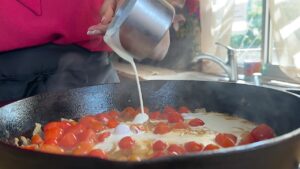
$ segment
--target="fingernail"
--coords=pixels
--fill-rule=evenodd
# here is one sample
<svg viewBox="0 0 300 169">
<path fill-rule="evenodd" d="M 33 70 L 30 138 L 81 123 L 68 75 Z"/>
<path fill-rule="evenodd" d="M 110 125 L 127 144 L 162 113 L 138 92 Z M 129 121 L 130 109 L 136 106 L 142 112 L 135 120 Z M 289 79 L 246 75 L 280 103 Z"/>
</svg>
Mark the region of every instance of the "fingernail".
<svg viewBox="0 0 300 169">
<path fill-rule="evenodd" d="M 101 24 L 102 23 L 106 21 L 106 17 L 104 15 L 101 20 Z"/>
<path fill-rule="evenodd" d="M 99 34 L 103 33 L 99 30 L 89 30 L 87 33 L 87 35 L 93 35 Z"/>
</svg>

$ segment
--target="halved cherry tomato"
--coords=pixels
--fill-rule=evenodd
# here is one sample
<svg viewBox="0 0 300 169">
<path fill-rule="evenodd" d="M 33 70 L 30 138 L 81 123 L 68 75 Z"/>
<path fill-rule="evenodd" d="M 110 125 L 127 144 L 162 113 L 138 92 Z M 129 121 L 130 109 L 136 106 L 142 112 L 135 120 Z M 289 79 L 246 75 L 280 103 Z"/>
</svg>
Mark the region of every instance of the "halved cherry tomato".
<svg viewBox="0 0 300 169">
<path fill-rule="evenodd" d="M 105 132 L 100 134 L 99 135 L 97 141 L 100 142 L 102 142 L 112 134 L 109 132 Z"/>
<path fill-rule="evenodd" d="M 172 113 L 177 112 L 176 109 L 171 106 L 166 106 L 165 108 L 164 106 L 163 113 L 164 114 L 168 114 Z"/>
<path fill-rule="evenodd" d="M 230 138 L 234 143 L 235 145 L 237 142 L 237 137 L 235 135 L 227 133 L 224 133 L 225 136 Z"/>
<path fill-rule="evenodd" d="M 153 153 L 151 157 L 152 158 L 158 158 L 166 156 L 165 152 L 161 151 L 157 151 Z"/>
<path fill-rule="evenodd" d="M 177 124 L 176 122 L 172 128 L 175 129 L 186 129 L 190 127 L 185 123 L 183 122 L 178 122 Z"/>
<path fill-rule="evenodd" d="M 71 122 L 67 121 L 61 121 L 59 125 L 59 126 L 64 130 L 72 126 Z"/>
<path fill-rule="evenodd" d="M 170 155 L 178 155 L 186 153 L 185 152 L 184 148 L 183 148 L 180 146 L 175 144 L 171 144 L 168 148 L 167 150 Z"/>
<path fill-rule="evenodd" d="M 260 141 L 273 138 L 274 136 L 275 138 L 275 134 L 272 128 L 265 124 L 260 124 L 262 125 L 259 125 L 251 131 L 251 134 L 255 140 L 256 141 Z"/>
<path fill-rule="evenodd" d="M 138 113 L 133 107 L 128 107 L 124 109 L 121 114 L 124 119 L 127 120 L 133 119 Z"/>
<path fill-rule="evenodd" d="M 67 133 L 64 135 L 63 136 L 59 142 L 59 144 L 61 147 L 68 148 L 73 148 L 78 142 L 78 140 L 75 134 L 73 133 Z"/>
<path fill-rule="evenodd" d="M 60 139 L 63 133 L 63 130 L 60 128 L 57 127 L 48 129 L 44 132 L 45 142 L 46 143 L 50 143 L 50 142 L 54 144 Z"/>
<path fill-rule="evenodd" d="M 47 123 L 45 126 L 44 124 L 43 130 L 45 131 L 49 130 L 53 128 L 60 128 L 61 126 L 60 127 L 60 122 L 51 122 Z"/>
<path fill-rule="evenodd" d="M 119 122 L 118 121 L 114 119 L 110 119 L 107 124 L 108 127 L 111 128 L 116 128 L 119 124 Z"/>
<path fill-rule="evenodd" d="M 86 131 L 86 127 L 83 125 L 79 123 L 75 125 L 73 125 L 65 130 L 65 133 L 73 133 L 77 136 L 81 134 L 85 129 Z"/>
<path fill-rule="evenodd" d="M 168 122 L 171 123 L 183 122 L 184 120 L 182 116 L 180 116 L 182 115 L 176 112 L 171 112 L 173 113 L 169 113 L 168 116 Z"/>
<path fill-rule="evenodd" d="M 160 140 L 156 141 L 152 146 L 153 150 L 156 151 L 162 151 L 166 149 L 167 148 L 167 144 L 163 142 Z"/>
<path fill-rule="evenodd" d="M 104 124 L 107 124 L 108 122 L 111 118 L 108 114 L 104 113 L 99 113 L 101 114 L 97 114 L 95 117 L 97 120 Z"/>
<path fill-rule="evenodd" d="M 191 112 L 190 109 L 185 106 L 181 106 L 178 110 L 178 112 L 182 114 L 183 113 L 187 113 Z"/>
<path fill-rule="evenodd" d="M 99 149 L 94 149 L 96 150 L 92 150 L 89 154 L 89 156 L 98 158 L 102 159 L 106 159 L 107 157 L 104 151 L 103 151 Z"/>
<path fill-rule="evenodd" d="M 96 134 L 94 130 L 90 129 L 85 129 L 80 135 L 79 133 L 78 140 L 81 142 L 87 142 L 94 143 L 96 140 Z"/>
<path fill-rule="evenodd" d="M 189 121 L 189 125 L 193 127 L 202 126 L 205 124 L 201 119 L 197 118 L 196 118 L 194 119 L 193 119 Z"/>
<path fill-rule="evenodd" d="M 170 132 L 170 126 L 169 128 L 168 124 L 161 122 L 157 124 L 154 130 L 154 133 L 157 134 L 165 134 L 169 132 Z"/>
<path fill-rule="evenodd" d="M 91 116 L 84 116 L 86 117 L 82 117 L 79 122 L 81 124 L 87 128 L 91 128 L 97 132 L 98 131 L 100 131 L 104 129 L 104 126 L 95 118 L 97 117 Z"/>
<path fill-rule="evenodd" d="M 219 134 L 215 137 L 216 144 L 217 142 L 220 146 L 225 147 L 231 147 L 235 146 L 234 140 L 232 140 L 232 138 L 225 135 L 221 133 Z"/>
<path fill-rule="evenodd" d="M 144 113 L 149 114 L 149 108 L 148 108 L 144 106 Z M 140 107 L 138 108 L 137 108 L 136 112 L 139 113 L 141 113 L 142 112 Z"/>
<path fill-rule="evenodd" d="M 220 147 L 216 145 L 212 144 L 207 144 L 209 145 L 206 145 L 203 151 L 207 151 L 220 149 Z"/>
<path fill-rule="evenodd" d="M 82 142 L 80 143 L 79 143 L 77 147 L 73 150 L 72 154 L 75 155 L 85 155 L 89 154 L 89 153 L 92 149 L 93 148 L 93 144 L 89 142 Z"/>
<path fill-rule="evenodd" d="M 119 118 L 119 114 L 116 110 L 112 110 L 107 113 L 110 117 L 112 119 L 118 119 Z"/>
<path fill-rule="evenodd" d="M 41 152 L 51 153 L 56 154 L 63 154 L 64 152 L 64 150 L 58 146 L 57 145 L 43 144 L 42 144 L 39 149 Z"/>
<path fill-rule="evenodd" d="M 37 150 L 38 146 L 36 145 L 27 145 L 25 146 L 21 146 L 20 148 L 27 150 L 28 150 L 32 151 Z"/>
<path fill-rule="evenodd" d="M 149 117 L 150 117 L 151 120 L 159 120 L 161 115 L 161 113 L 157 111 L 158 112 L 154 112 L 150 113 Z"/>
<path fill-rule="evenodd" d="M 255 141 L 254 137 L 249 133 L 248 133 L 244 135 L 239 143 L 239 145 L 244 145 L 254 143 Z"/>
<path fill-rule="evenodd" d="M 31 141 L 32 144 L 39 144 L 43 143 L 43 140 L 39 134 L 36 134 L 32 136 Z"/>
<path fill-rule="evenodd" d="M 200 152 L 202 151 L 204 147 L 203 144 L 199 144 L 193 141 L 189 142 L 188 142 L 184 144 L 185 150 L 188 152 Z"/>
<path fill-rule="evenodd" d="M 131 137 L 127 136 L 123 138 L 119 141 L 119 143 L 118 144 L 121 150 L 122 149 L 129 149 L 133 148 L 133 147 L 135 143 L 135 142 Z"/>
</svg>

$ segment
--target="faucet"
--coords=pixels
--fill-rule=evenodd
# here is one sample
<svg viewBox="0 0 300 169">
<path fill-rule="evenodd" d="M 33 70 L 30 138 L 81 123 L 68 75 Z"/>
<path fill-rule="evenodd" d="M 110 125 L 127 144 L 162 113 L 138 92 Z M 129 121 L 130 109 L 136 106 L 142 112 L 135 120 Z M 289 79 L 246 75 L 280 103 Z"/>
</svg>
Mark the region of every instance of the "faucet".
<svg viewBox="0 0 300 169">
<path fill-rule="evenodd" d="M 216 63 L 223 68 L 228 75 L 230 83 L 231 82 L 237 82 L 238 78 L 237 69 L 237 61 L 235 55 L 235 50 L 229 46 L 224 45 L 218 42 L 215 44 L 218 45 L 227 49 L 227 61 L 223 61 L 223 60 L 216 56 L 211 55 L 207 54 L 202 54 L 198 56 L 197 56 L 193 59 L 193 63 L 196 63 L 204 59 L 212 61 Z"/>
</svg>

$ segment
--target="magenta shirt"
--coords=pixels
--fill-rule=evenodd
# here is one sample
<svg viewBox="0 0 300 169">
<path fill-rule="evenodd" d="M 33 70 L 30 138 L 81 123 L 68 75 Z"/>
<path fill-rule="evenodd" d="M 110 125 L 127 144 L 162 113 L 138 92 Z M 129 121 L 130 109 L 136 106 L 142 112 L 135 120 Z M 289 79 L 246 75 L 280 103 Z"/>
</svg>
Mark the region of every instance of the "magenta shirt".
<svg viewBox="0 0 300 169">
<path fill-rule="evenodd" d="M 40 45 L 52 42 L 56 44 L 76 44 L 85 48 L 91 51 L 107 51 L 111 49 L 104 43 L 102 36 L 92 37 L 86 35 L 87 28 L 100 22 L 100 18 L 99 11 L 104 0 L 1 0 L 0 7 L 0 52 L 13 50 L 16 49 Z"/>
</svg>

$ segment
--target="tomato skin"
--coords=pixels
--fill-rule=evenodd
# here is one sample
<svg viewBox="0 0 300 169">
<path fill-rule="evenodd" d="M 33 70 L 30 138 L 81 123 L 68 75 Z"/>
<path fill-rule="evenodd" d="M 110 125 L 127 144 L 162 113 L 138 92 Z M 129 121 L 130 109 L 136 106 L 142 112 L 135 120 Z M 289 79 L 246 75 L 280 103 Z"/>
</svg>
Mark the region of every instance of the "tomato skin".
<svg viewBox="0 0 300 169">
<path fill-rule="evenodd" d="M 181 106 L 178 110 L 178 111 L 181 115 L 183 113 L 187 113 L 191 112 L 190 109 L 185 106 Z"/>
<path fill-rule="evenodd" d="M 134 118 L 138 113 L 133 107 L 128 107 L 124 109 L 121 114 L 124 119 L 126 120 L 130 120 Z"/>
<path fill-rule="evenodd" d="M 239 143 L 239 145 L 244 145 L 254 143 L 255 141 L 254 137 L 249 133 L 245 134 L 242 138 Z"/>
<path fill-rule="evenodd" d="M 205 124 L 201 119 L 197 118 L 196 118 L 194 119 L 193 119 L 189 121 L 189 125 L 193 127 L 202 126 Z"/>
<path fill-rule="evenodd" d="M 75 155 L 85 155 L 89 154 L 89 153 L 92 149 L 94 145 L 92 143 L 88 142 L 82 142 L 80 143 L 79 143 L 77 147 L 73 150 L 72 154 Z"/>
<path fill-rule="evenodd" d="M 93 150 L 88 154 L 89 156 L 98 158 L 102 159 L 106 159 L 107 157 L 104 151 L 103 151 L 99 149 L 94 149 L 96 150 Z"/>
<path fill-rule="evenodd" d="M 150 113 L 149 118 L 152 120 L 159 120 L 161 115 L 161 113 L 157 111 L 158 112 L 154 112 Z"/>
<path fill-rule="evenodd" d="M 175 108 L 171 106 L 165 106 L 163 110 L 163 114 L 170 114 L 176 112 L 177 112 Z"/>
<path fill-rule="evenodd" d="M 208 144 L 208 146 L 207 144 L 203 150 L 204 151 L 208 151 L 220 149 L 220 147 L 216 145 L 212 144 Z"/>
<path fill-rule="evenodd" d="M 118 121 L 114 119 L 110 119 L 107 124 L 108 127 L 111 128 L 116 128 L 119 124 L 119 122 Z"/>
<path fill-rule="evenodd" d="M 105 129 L 105 127 L 101 122 L 96 119 L 96 117 L 92 116 L 86 116 L 82 118 L 81 118 L 79 122 L 81 124 L 87 128 L 91 128 L 92 129 L 96 132 L 97 132 L 101 131 Z"/>
<path fill-rule="evenodd" d="M 115 110 L 111 110 L 111 111 L 107 113 L 110 118 L 113 119 L 118 119 L 119 117 L 119 113 Z"/>
<path fill-rule="evenodd" d="M 124 150 L 133 148 L 133 147 L 135 143 L 135 141 L 129 136 L 127 136 L 125 137 L 120 140 L 118 144 L 120 148 L 120 149 Z"/>
<path fill-rule="evenodd" d="M 168 148 L 167 150 L 170 155 L 178 155 L 186 153 L 185 152 L 184 148 L 183 148 L 180 146 L 175 144 L 171 144 Z"/>
<path fill-rule="evenodd" d="M 78 140 L 81 142 L 87 142 L 94 143 L 96 139 L 96 134 L 94 130 L 90 129 L 88 129 L 84 130 L 81 134 L 78 135 Z"/>
<path fill-rule="evenodd" d="M 64 135 L 59 142 L 59 144 L 61 147 L 68 148 L 74 148 L 74 147 L 78 142 L 78 140 L 75 134 L 73 133 L 68 133 Z"/>
<path fill-rule="evenodd" d="M 100 134 L 99 135 L 97 139 L 98 142 L 105 142 L 103 141 L 111 135 L 111 133 L 109 132 L 105 132 Z"/>
<path fill-rule="evenodd" d="M 185 123 L 183 122 L 178 122 L 177 124 L 176 122 L 172 128 L 175 129 L 186 129 L 190 127 Z"/>
<path fill-rule="evenodd" d="M 59 125 L 63 130 L 65 130 L 73 125 L 69 122 L 67 121 L 61 121 Z"/>
<path fill-rule="evenodd" d="M 234 143 L 235 145 L 237 142 L 237 137 L 235 135 L 227 133 L 224 133 L 225 136 L 230 138 Z"/>
<path fill-rule="evenodd" d="M 154 133 L 157 134 L 161 134 L 162 135 L 167 133 L 170 132 L 170 126 L 169 128 L 168 124 L 161 122 L 157 124 L 154 130 Z"/>
<path fill-rule="evenodd" d="M 38 134 L 36 134 L 32 136 L 31 141 L 32 144 L 40 144 L 44 142 L 40 135 Z"/>
<path fill-rule="evenodd" d="M 36 145 L 28 145 L 24 146 L 19 147 L 26 150 L 34 151 L 37 150 L 38 146 Z"/>
<path fill-rule="evenodd" d="M 72 126 L 65 130 L 65 133 L 73 133 L 77 136 L 81 134 L 81 132 L 82 134 L 85 129 L 86 131 L 86 127 L 83 125 L 79 123 L 77 124 Z"/>
<path fill-rule="evenodd" d="M 59 140 L 63 134 L 63 130 L 61 128 L 57 128 L 58 127 L 54 128 L 51 128 L 45 131 L 44 133 L 45 143 L 53 143 L 53 144 L 57 143 L 57 140 Z"/>
<path fill-rule="evenodd" d="M 155 159 L 153 158 L 158 158 L 166 156 L 165 152 L 161 151 L 157 151 L 153 153 L 151 157 L 151 158 Z"/>
<path fill-rule="evenodd" d="M 45 131 L 55 128 L 60 128 L 59 122 L 50 122 L 46 124 L 45 124 L 43 128 L 44 132 Z"/>
<path fill-rule="evenodd" d="M 41 152 L 49 153 L 58 154 L 63 154 L 64 152 L 64 150 L 58 146 L 56 145 L 46 144 L 42 144 L 39 149 Z"/>
<path fill-rule="evenodd" d="M 184 144 L 185 150 L 187 152 L 201 152 L 203 149 L 204 148 L 203 144 L 199 144 L 193 141 L 189 142 L 188 142 Z"/>
<path fill-rule="evenodd" d="M 169 116 L 167 118 L 169 123 L 174 123 L 183 122 L 184 120 L 182 116 L 180 116 L 182 115 L 176 112 L 173 112 L 167 115 Z"/>
<path fill-rule="evenodd" d="M 217 142 L 220 146 L 224 147 L 228 148 L 226 147 L 231 147 L 235 146 L 234 140 L 233 140 L 229 137 L 228 137 L 222 133 L 218 134 L 215 138 L 216 144 Z"/>
<path fill-rule="evenodd" d="M 97 114 L 95 117 L 97 120 L 106 125 L 110 119 L 111 118 L 108 114 L 104 113 L 99 113 L 101 114 Z"/>
<path fill-rule="evenodd" d="M 156 151 L 162 151 L 166 149 L 167 148 L 167 144 L 163 142 L 160 140 L 156 141 L 152 146 L 153 150 Z"/>
<path fill-rule="evenodd" d="M 272 128 L 265 124 L 260 124 L 262 125 L 259 125 L 251 131 L 251 133 L 252 137 L 256 140 L 254 141 L 260 141 L 270 139 L 276 136 L 275 135 L 275 134 Z"/>
</svg>

